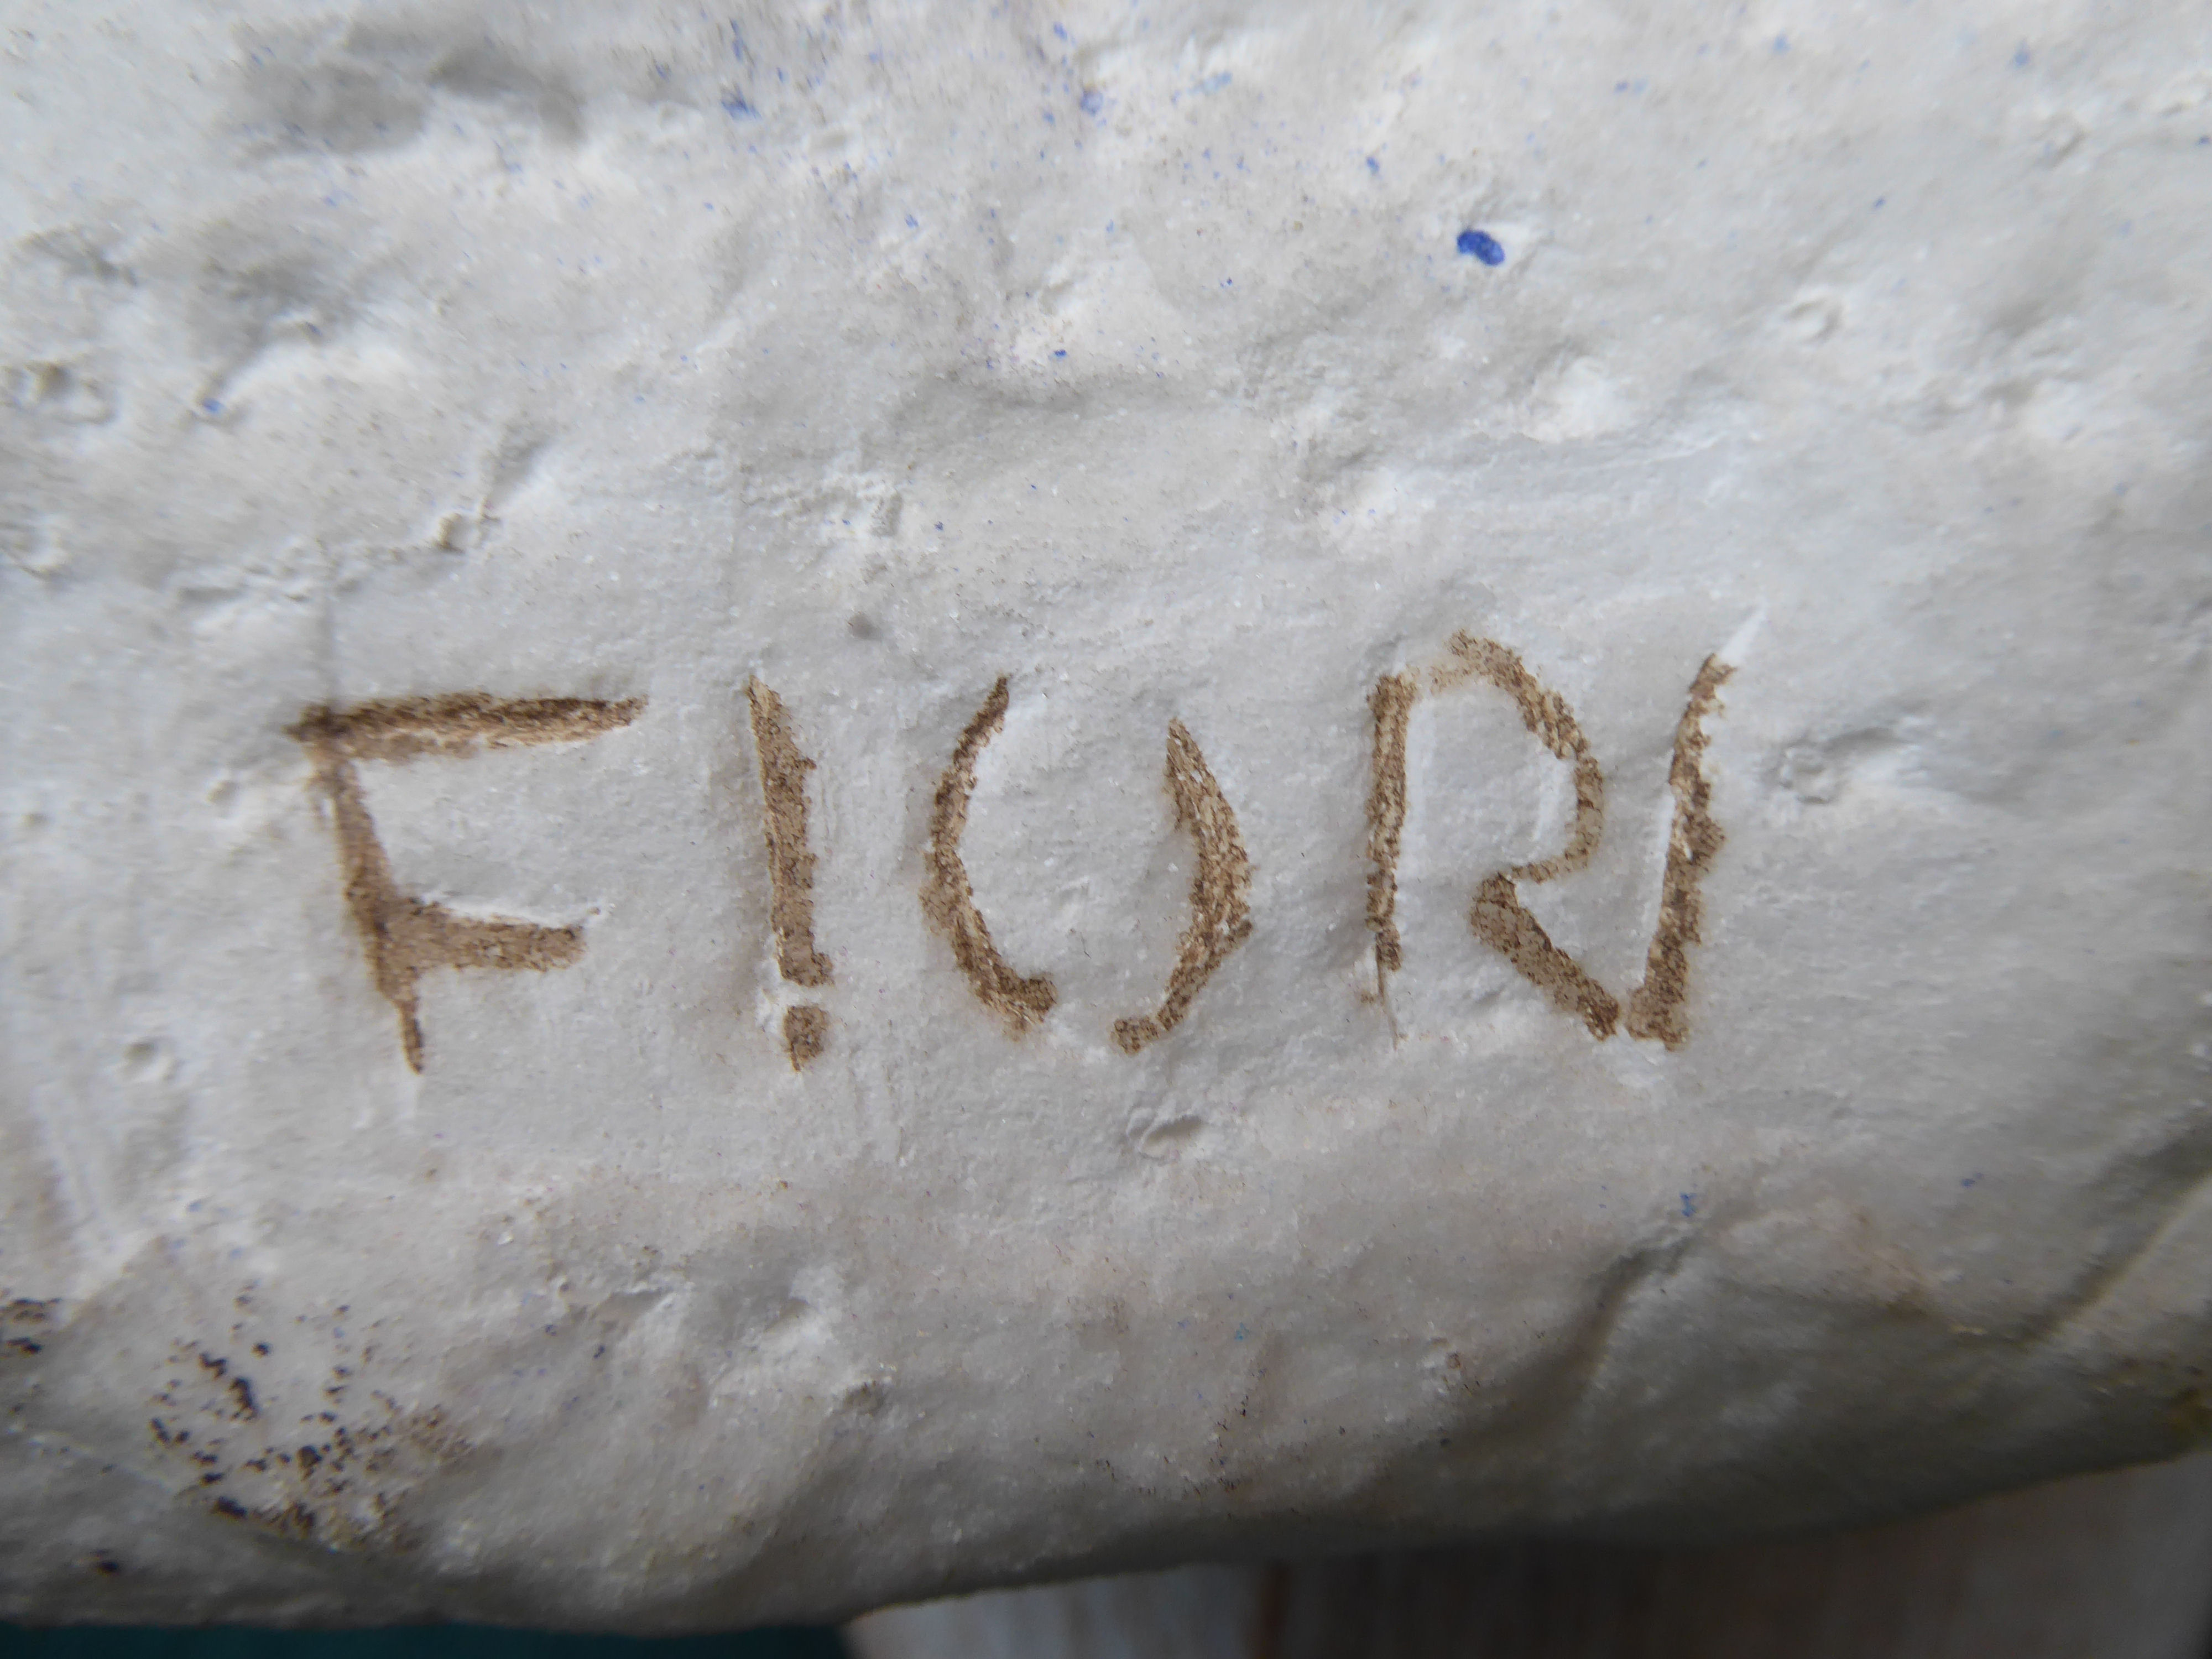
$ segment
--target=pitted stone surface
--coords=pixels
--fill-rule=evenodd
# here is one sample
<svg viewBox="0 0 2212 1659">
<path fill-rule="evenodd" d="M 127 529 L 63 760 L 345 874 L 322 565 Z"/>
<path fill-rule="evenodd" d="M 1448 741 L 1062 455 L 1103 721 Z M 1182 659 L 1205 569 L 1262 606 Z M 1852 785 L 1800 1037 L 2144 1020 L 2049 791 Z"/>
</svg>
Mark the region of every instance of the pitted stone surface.
<svg viewBox="0 0 2212 1659">
<path fill-rule="evenodd" d="M 1692 1538 L 1870 1516 L 2199 1443 L 2212 1429 L 2212 993 L 2206 906 L 2212 141 L 2212 19 L 2185 5 L 1740 9 L 1165 5 L 12 4 L 6 5 L 0 511 L 0 1614 L 331 1621 L 437 1615 L 653 1629 L 830 1614 L 970 1586 L 1218 1555 L 1525 1533 Z"/>
</svg>

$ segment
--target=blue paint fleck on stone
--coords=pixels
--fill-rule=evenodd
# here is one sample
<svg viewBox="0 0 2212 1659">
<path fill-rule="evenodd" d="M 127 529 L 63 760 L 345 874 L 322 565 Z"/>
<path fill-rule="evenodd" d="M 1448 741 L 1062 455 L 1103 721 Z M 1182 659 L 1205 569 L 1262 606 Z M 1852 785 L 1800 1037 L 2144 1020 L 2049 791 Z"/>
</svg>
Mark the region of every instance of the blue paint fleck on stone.
<svg viewBox="0 0 2212 1659">
<path fill-rule="evenodd" d="M 1486 231 L 1468 228 L 1461 231 L 1456 239 L 1456 249 L 1459 253 L 1474 258 L 1486 265 L 1495 267 L 1504 263 L 1506 256 L 1503 245 Z"/>
<path fill-rule="evenodd" d="M 1103 108 L 1103 94 L 1096 88 L 1088 88 L 1081 94 L 1080 106 L 1085 113 L 1094 117 L 1099 114 Z"/>
<path fill-rule="evenodd" d="M 1379 174 L 1380 168 L 1379 161 L 1376 157 L 1370 155 L 1365 158 L 1365 165 L 1370 174 Z"/>
<path fill-rule="evenodd" d="M 721 106 L 732 119 L 757 118 L 757 112 L 740 94 L 732 93 L 721 99 Z"/>
<path fill-rule="evenodd" d="M 1053 355 L 1055 359 L 1065 359 L 1068 354 L 1065 349 L 1055 349 Z"/>
<path fill-rule="evenodd" d="M 1068 40 L 1070 37 L 1064 25 L 1059 22 L 1054 22 L 1053 26 L 1053 33 L 1059 39 L 1064 41 Z"/>
<path fill-rule="evenodd" d="M 1681 1212 L 1685 1218 L 1694 1218 L 1696 1211 L 1696 1194 L 1688 1193 L 1680 1194 Z"/>
<path fill-rule="evenodd" d="M 1777 55 L 1789 52 L 1790 44 L 1786 34 L 1778 34 L 1772 42 L 1772 50 Z"/>
</svg>

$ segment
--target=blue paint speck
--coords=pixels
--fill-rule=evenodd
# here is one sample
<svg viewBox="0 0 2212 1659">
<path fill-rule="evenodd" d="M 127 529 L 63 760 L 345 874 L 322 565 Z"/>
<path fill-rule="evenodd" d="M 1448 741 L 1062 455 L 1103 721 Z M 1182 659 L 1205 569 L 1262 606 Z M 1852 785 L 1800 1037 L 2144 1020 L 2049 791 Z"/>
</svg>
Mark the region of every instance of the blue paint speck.
<svg viewBox="0 0 2212 1659">
<path fill-rule="evenodd" d="M 1877 198 L 1873 205 L 1875 210 L 1879 210 L 1886 205 L 1886 198 Z"/>
<path fill-rule="evenodd" d="M 1228 277 L 1224 277 L 1221 282 L 1221 286 L 1226 288 L 1233 285 L 1233 278 Z"/>
<path fill-rule="evenodd" d="M 1773 40 L 1771 48 L 1774 53 L 1780 54 L 1788 52 L 1790 49 L 1790 43 L 1786 34 L 1778 34 Z"/>
<path fill-rule="evenodd" d="M 1365 158 L 1365 166 L 1370 173 L 1379 175 L 1380 167 L 1379 160 L 1376 156 L 1370 155 Z"/>
<path fill-rule="evenodd" d="M 2027 44 L 2022 43 L 2016 48 L 2011 60 L 2014 68 L 2025 69 L 2030 66 L 2033 61 L 2031 50 Z"/>
<path fill-rule="evenodd" d="M 1961 1179 L 1960 1184 L 1962 1188 L 1970 1188 L 1977 1185 L 1983 1177 L 1978 1173 Z"/>
<path fill-rule="evenodd" d="M 219 399 L 213 398 L 204 398 L 201 405 L 204 411 L 210 415 L 221 415 L 223 405 Z"/>
<path fill-rule="evenodd" d="M 918 221 L 915 216 L 909 214 L 905 216 L 905 222 L 907 227 L 911 229 L 919 229 Z"/>
<path fill-rule="evenodd" d="M 1458 234 L 1455 245 L 1458 253 L 1475 258 L 1486 265 L 1495 267 L 1505 263 L 1505 250 L 1498 240 L 1486 231 L 1468 228 Z"/>
<path fill-rule="evenodd" d="M 1696 1212 L 1696 1204 L 1697 1195 L 1690 1193 L 1680 1194 L 1681 1213 L 1686 1218 L 1694 1218 Z"/>
<path fill-rule="evenodd" d="M 732 119 L 757 118 L 757 112 L 741 94 L 731 93 L 721 99 L 721 106 Z"/>
<path fill-rule="evenodd" d="M 1085 114 L 1096 117 L 1103 111 L 1103 94 L 1097 88 L 1087 88 L 1080 96 L 1080 107 Z"/>
<path fill-rule="evenodd" d="M 1195 89 L 1202 94 L 1212 94 L 1227 87 L 1233 82 L 1231 72 L 1222 71 L 1208 76 L 1200 82 Z"/>
<path fill-rule="evenodd" d="M 1065 359 L 1068 354 L 1065 349 L 1056 349 L 1052 355 L 1056 359 Z"/>
<path fill-rule="evenodd" d="M 1240 1323 L 1234 1334 L 1233 1340 L 1240 1342 L 1247 1340 L 1249 1333 L 1245 1325 Z"/>
</svg>

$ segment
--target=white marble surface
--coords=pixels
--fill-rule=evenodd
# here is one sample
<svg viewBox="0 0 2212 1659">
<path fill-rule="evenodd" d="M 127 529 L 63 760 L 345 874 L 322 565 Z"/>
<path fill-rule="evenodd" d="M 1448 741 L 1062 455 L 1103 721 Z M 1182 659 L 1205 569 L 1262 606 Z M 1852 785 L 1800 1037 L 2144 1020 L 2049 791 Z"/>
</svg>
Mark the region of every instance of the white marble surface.
<svg viewBox="0 0 2212 1659">
<path fill-rule="evenodd" d="M 2212 1108 L 2207 1108 L 2207 368 L 2212 20 L 2195 6 L 1363 7 L 4 3 L 0 568 L 0 1611 L 12 1617 L 483 1618 L 645 1629 L 830 1614 L 968 1586 L 1237 1553 L 1526 1532 L 1708 1537 L 1872 1516 L 2189 1446 L 2212 1424 Z"/>
</svg>

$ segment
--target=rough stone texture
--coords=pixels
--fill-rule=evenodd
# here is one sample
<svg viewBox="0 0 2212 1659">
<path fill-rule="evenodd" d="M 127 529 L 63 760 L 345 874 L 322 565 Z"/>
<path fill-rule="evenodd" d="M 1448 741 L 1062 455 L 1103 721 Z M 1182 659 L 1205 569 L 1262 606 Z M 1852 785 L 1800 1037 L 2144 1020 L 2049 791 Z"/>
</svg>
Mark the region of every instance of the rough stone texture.
<svg viewBox="0 0 2212 1659">
<path fill-rule="evenodd" d="M 0 799 L 0 1612 L 16 1618 L 496 1619 L 649 1629 L 836 1613 L 974 1584 L 1236 1553 L 1544 1532 L 1677 1539 L 1869 1517 L 2192 1444 L 2212 1425 L 2212 1109 L 2207 1106 L 2208 410 L 2212 15 L 2195 5 L 1255 6 L 6 3 Z"/>
</svg>

